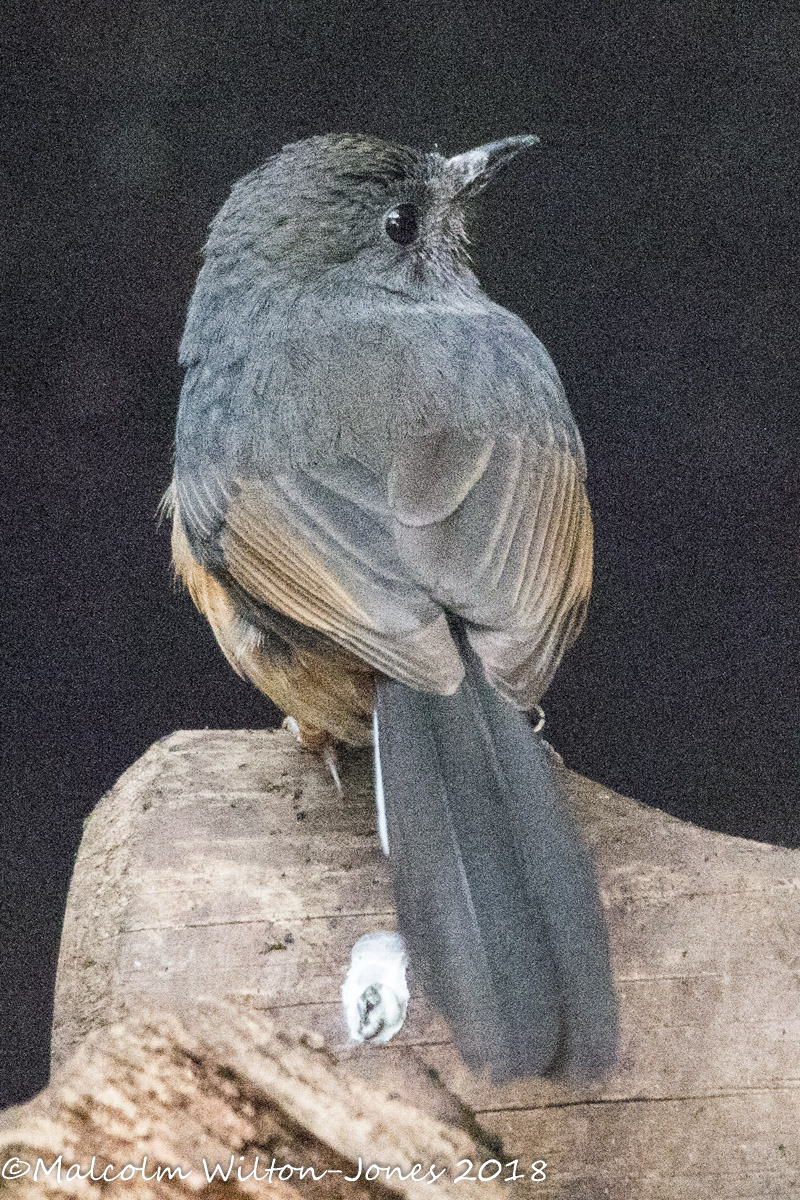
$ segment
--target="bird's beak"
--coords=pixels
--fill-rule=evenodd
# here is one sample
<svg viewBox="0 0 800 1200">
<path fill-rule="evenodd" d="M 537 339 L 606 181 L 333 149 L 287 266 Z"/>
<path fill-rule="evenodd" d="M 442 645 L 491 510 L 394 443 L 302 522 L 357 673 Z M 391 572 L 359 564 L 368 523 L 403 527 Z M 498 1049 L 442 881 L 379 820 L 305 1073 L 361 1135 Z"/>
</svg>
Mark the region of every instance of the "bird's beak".
<svg viewBox="0 0 800 1200">
<path fill-rule="evenodd" d="M 540 139 L 534 135 L 519 135 L 493 141 L 450 158 L 448 162 L 448 169 L 454 184 L 455 194 L 459 199 L 474 195 L 483 189 L 498 169 L 507 164 L 522 151 L 531 149 L 539 144 Z"/>
</svg>

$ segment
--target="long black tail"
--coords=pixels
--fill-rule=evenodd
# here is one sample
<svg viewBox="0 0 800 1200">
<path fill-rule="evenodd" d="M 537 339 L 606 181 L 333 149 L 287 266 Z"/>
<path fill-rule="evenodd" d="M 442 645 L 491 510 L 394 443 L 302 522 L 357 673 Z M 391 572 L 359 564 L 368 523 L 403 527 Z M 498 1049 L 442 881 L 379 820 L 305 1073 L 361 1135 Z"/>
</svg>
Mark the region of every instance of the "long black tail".
<svg viewBox="0 0 800 1200">
<path fill-rule="evenodd" d="M 617 1022 L 606 931 L 591 862 L 566 807 L 560 765 L 524 716 L 502 700 L 484 678 L 479 662 L 467 651 L 467 675 L 459 691 L 452 697 L 433 696 L 382 678 L 377 691 L 379 746 L 393 881 L 400 924 L 417 977 L 447 1020 L 464 1059 L 476 1071 L 488 1065 L 495 1080 L 535 1074 L 591 1078 L 612 1066 L 616 1056 Z"/>
</svg>

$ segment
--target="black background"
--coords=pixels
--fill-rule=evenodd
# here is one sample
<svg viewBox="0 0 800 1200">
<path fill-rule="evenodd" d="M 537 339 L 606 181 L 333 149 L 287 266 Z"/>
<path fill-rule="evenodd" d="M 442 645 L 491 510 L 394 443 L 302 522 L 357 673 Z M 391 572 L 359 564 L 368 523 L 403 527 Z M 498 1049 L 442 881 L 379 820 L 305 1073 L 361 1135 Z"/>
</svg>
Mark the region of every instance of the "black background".
<svg viewBox="0 0 800 1200">
<path fill-rule="evenodd" d="M 0 375 L 4 432 L 4 742 L 10 766 L 2 781 L 3 1102 L 25 1098 L 45 1083 L 52 986 L 64 900 L 83 818 L 118 775 L 156 738 L 179 727 L 273 725 L 275 710 L 231 673 L 189 600 L 171 591 L 166 531 L 157 532 L 154 511 L 170 476 L 172 427 L 181 379 L 175 353 L 206 227 L 234 180 L 284 143 L 317 132 L 354 129 L 452 153 L 501 135 L 534 131 L 544 137 L 541 153 L 514 165 L 484 199 L 473 231 L 478 269 L 489 293 L 526 317 L 557 361 L 586 442 L 596 526 L 596 586 L 589 626 L 549 695 L 549 734 L 571 764 L 615 787 L 715 828 L 798 845 L 797 431 L 796 200 L 800 41 L 795 7 L 692 0 L 619 6 L 551 0 L 523 4 L 287 2 L 52 4 L 5 8 L 9 94 L 4 99 L 3 325 L 11 335 Z"/>
</svg>

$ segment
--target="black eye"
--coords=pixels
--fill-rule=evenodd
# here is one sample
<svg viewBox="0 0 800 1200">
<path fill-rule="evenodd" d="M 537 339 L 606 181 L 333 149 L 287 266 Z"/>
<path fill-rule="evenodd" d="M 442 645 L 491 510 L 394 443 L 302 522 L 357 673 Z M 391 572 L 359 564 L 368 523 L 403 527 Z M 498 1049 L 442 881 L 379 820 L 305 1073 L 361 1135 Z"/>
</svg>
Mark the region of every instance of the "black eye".
<svg viewBox="0 0 800 1200">
<path fill-rule="evenodd" d="M 401 245 L 407 245 L 413 242 L 417 236 L 419 224 L 418 217 L 418 212 L 415 206 L 407 203 L 403 203 L 388 212 L 384 221 L 385 230 L 390 239 Z"/>
</svg>

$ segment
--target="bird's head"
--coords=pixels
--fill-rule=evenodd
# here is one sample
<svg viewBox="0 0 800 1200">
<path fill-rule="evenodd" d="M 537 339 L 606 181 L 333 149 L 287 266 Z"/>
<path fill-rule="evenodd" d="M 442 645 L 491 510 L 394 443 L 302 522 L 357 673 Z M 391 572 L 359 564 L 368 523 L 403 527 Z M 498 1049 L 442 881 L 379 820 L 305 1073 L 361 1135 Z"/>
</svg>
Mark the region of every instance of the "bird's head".
<svg viewBox="0 0 800 1200">
<path fill-rule="evenodd" d="M 466 256 L 465 207 L 502 165 L 539 142 L 535 136 L 508 137 L 449 158 L 435 150 L 424 152 L 366 136 L 341 134 L 314 137 L 289 145 L 237 184 L 213 224 L 206 250 L 207 262 L 223 265 L 246 260 L 251 279 L 260 272 L 265 282 L 374 292 L 376 288 L 417 299 L 444 286 L 476 287 Z"/>
</svg>

